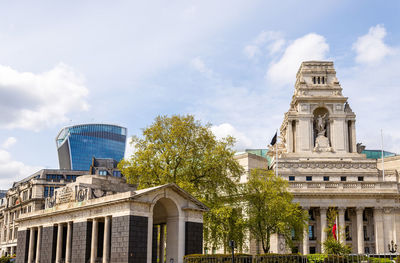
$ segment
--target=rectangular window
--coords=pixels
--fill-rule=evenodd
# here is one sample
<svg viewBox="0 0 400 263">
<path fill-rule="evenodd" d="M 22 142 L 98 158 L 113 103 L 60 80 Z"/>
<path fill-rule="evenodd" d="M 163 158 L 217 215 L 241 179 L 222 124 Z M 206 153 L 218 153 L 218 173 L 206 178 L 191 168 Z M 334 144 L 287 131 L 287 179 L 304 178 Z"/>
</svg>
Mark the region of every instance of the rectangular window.
<svg viewBox="0 0 400 263">
<path fill-rule="evenodd" d="M 309 234 L 309 240 L 315 240 L 314 225 L 310 225 L 308 226 Z"/>
<path fill-rule="evenodd" d="M 54 193 L 54 187 L 50 187 L 50 189 L 49 196 L 52 197 Z"/>
<path fill-rule="evenodd" d="M 113 176 L 116 177 L 121 177 L 121 172 L 119 171 L 113 171 Z"/>
<path fill-rule="evenodd" d="M 46 186 L 44 188 L 44 197 L 48 197 L 49 195 L 49 188 L 50 187 Z"/>
<path fill-rule="evenodd" d="M 325 181 L 329 181 L 329 176 L 324 176 L 323 179 Z"/>
<path fill-rule="evenodd" d="M 358 179 L 358 181 L 364 181 L 364 177 L 363 176 L 359 176 Z"/>
<path fill-rule="evenodd" d="M 369 239 L 367 231 L 367 226 L 364 225 L 363 227 L 364 235 L 364 241 L 369 241 Z"/>
<path fill-rule="evenodd" d="M 295 181 L 295 176 L 289 176 L 289 181 Z"/>
<path fill-rule="evenodd" d="M 306 181 L 312 181 L 312 176 L 306 176 Z"/>
<path fill-rule="evenodd" d="M 107 171 L 105 170 L 99 170 L 99 175 L 106 176 L 107 175 Z"/>
<path fill-rule="evenodd" d="M 311 254 L 315 254 L 316 252 L 316 247 L 313 246 L 309 248 L 310 255 Z"/>
<path fill-rule="evenodd" d="M 347 180 L 346 176 L 341 176 L 341 180 L 342 182 Z"/>
</svg>

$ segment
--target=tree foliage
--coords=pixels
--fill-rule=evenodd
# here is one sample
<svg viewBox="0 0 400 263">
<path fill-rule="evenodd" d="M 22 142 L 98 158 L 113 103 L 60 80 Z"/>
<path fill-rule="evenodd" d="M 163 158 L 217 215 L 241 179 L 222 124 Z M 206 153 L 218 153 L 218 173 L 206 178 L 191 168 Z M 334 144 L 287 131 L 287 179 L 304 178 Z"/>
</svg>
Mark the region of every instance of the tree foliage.
<svg viewBox="0 0 400 263">
<path fill-rule="evenodd" d="M 238 194 L 237 183 L 244 170 L 234 158 L 234 152 L 232 148 L 235 142 L 234 138 L 229 136 L 220 140 L 216 139 L 210 128 L 210 124 L 203 125 L 191 115 L 174 115 L 170 116 L 158 116 L 150 126 L 144 129 L 142 138 L 133 137 L 131 143 L 135 149 L 133 154 L 129 159 L 121 161 L 119 167 L 129 183 L 137 184 L 139 189 L 169 183 L 174 183 L 189 192 L 209 207 L 211 211 L 204 217 L 205 241 L 216 247 L 224 242 L 227 233 L 238 238 L 243 234 L 232 232 L 239 231 L 233 226 L 242 224 L 238 221 L 244 217 L 235 215 L 239 212 L 233 210 L 235 198 Z"/>
<path fill-rule="evenodd" d="M 344 231 L 343 226 L 338 226 L 341 230 L 338 235 L 338 240 L 335 239 L 332 232 L 333 226 L 336 222 L 336 221 L 338 214 L 336 208 L 332 207 L 330 207 L 327 212 L 327 221 L 328 225 L 326 229 L 323 230 L 327 233 L 327 239 L 323 242 L 322 246 L 324 247 L 324 254 L 343 255 L 350 254 L 351 252 L 351 248 L 345 244 L 340 243 L 340 236 Z"/>
<path fill-rule="evenodd" d="M 269 253 L 270 249 L 270 235 L 277 234 L 281 235 L 285 238 L 287 245 L 292 246 L 292 230 L 295 234 L 295 238 L 299 239 L 303 237 L 304 229 L 307 225 L 308 215 L 297 203 L 293 203 L 293 197 L 287 190 L 287 182 L 280 177 L 274 175 L 272 171 L 260 169 L 255 169 L 250 172 L 248 183 L 244 187 L 244 198 L 247 204 L 246 209 L 248 220 L 247 224 L 250 232 L 253 237 L 261 242 L 264 253 Z"/>
</svg>

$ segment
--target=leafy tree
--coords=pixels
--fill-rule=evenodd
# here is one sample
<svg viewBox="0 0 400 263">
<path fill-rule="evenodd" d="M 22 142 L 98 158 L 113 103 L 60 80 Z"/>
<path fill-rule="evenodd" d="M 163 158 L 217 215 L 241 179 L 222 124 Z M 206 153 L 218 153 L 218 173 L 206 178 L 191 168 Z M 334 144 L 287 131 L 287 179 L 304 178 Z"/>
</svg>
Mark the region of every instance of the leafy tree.
<svg viewBox="0 0 400 263">
<path fill-rule="evenodd" d="M 274 234 L 279 234 L 283 236 L 289 246 L 292 246 L 292 232 L 294 229 L 295 235 L 295 239 L 300 239 L 304 233 L 304 228 L 307 225 L 308 215 L 297 203 L 293 203 L 293 197 L 287 190 L 287 182 L 279 176 L 275 176 L 272 171 L 260 169 L 255 169 L 251 171 L 248 182 L 244 187 L 244 198 L 247 202 L 246 209 L 248 220 L 247 224 L 250 232 L 253 237 L 261 242 L 264 253 L 270 252 L 270 237 Z"/>
<path fill-rule="evenodd" d="M 135 150 L 131 157 L 120 162 L 119 167 L 129 183 L 137 184 L 139 189 L 169 183 L 174 183 L 187 191 L 203 202 L 210 208 L 210 212 L 204 217 L 205 241 L 217 248 L 225 242 L 226 233 L 231 233 L 231 237 L 237 237 L 237 243 L 241 234 L 232 232 L 240 231 L 232 226 L 241 222 L 235 222 L 243 217 L 236 215 L 231 207 L 235 206 L 235 199 L 238 195 L 238 188 L 237 183 L 244 170 L 234 158 L 234 152 L 232 148 L 235 142 L 234 138 L 229 136 L 220 140 L 216 139 L 210 128 L 210 124 L 203 125 L 191 115 L 174 115 L 170 116 L 158 116 L 150 126 L 144 129 L 142 138 L 133 137 L 131 142 Z"/>
</svg>

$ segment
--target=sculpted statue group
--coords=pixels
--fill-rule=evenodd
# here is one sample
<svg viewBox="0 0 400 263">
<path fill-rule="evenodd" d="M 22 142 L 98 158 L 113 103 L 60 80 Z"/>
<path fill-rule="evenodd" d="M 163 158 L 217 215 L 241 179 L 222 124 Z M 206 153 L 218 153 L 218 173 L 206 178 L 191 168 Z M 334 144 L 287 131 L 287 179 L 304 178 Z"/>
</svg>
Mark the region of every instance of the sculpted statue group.
<svg viewBox="0 0 400 263">
<path fill-rule="evenodd" d="M 314 151 L 319 152 L 332 152 L 333 150 L 331 146 L 330 148 L 330 144 L 329 140 L 326 135 L 326 130 L 328 118 L 327 117 L 327 113 L 323 114 L 321 114 L 316 116 L 314 122 L 315 124 L 315 128 L 317 132 L 317 136 L 315 140 L 315 144 Z"/>
</svg>

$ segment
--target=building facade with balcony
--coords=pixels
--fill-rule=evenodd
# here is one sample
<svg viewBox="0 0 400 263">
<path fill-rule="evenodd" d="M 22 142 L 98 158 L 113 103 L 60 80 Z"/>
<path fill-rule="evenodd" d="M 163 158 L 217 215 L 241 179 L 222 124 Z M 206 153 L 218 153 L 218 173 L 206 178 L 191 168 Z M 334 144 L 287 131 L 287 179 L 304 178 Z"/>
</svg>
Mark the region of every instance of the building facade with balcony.
<svg viewBox="0 0 400 263">
<path fill-rule="evenodd" d="M 294 94 L 291 101 L 289 111 L 285 113 L 280 130 L 280 142 L 269 149 L 272 159 L 272 169 L 278 169 L 278 174 L 289 181 L 290 190 L 294 195 L 295 199 L 309 214 L 309 230 L 303 241 L 299 243 L 297 249 L 304 254 L 324 252 L 321 245 L 327 238 L 327 230 L 330 222 L 327 218 L 332 209 L 338 215 L 339 235 L 340 241 L 351 247 L 353 253 L 388 253 L 388 244 L 393 240 L 396 244 L 400 239 L 400 228 L 399 179 L 397 169 L 385 170 L 385 176 L 377 166 L 377 160 L 367 158 L 356 145 L 356 116 L 348 103 L 348 98 L 344 96 L 332 62 L 311 61 L 302 63 L 297 75 Z M 284 240 L 277 238 L 273 245 L 275 252 L 281 252 L 285 250 Z M 278 150 L 278 162 L 274 155 Z"/>
</svg>

